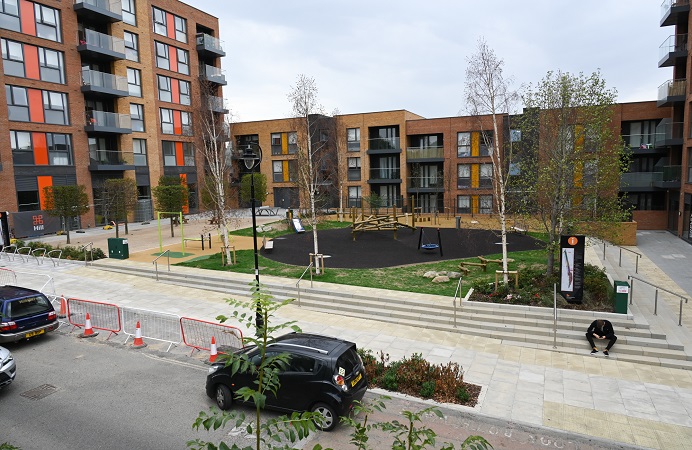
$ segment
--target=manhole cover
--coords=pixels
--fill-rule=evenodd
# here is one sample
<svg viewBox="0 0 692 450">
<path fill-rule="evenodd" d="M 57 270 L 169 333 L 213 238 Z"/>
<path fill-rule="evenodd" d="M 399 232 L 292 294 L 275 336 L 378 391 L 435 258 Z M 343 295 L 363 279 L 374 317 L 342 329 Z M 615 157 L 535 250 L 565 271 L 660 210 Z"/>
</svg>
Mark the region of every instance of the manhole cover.
<svg viewBox="0 0 692 450">
<path fill-rule="evenodd" d="M 49 384 L 45 384 L 40 386 L 20 394 L 21 396 L 29 398 L 33 400 L 39 400 L 46 397 L 51 394 L 56 392 L 59 388 Z"/>
</svg>

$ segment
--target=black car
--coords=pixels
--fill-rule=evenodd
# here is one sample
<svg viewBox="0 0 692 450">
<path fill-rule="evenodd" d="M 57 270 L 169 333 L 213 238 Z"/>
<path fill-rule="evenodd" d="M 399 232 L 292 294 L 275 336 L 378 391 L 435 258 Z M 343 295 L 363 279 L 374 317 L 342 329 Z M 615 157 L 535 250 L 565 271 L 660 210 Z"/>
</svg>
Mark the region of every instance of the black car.
<svg viewBox="0 0 692 450">
<path fill-rule="evenodd" d="M 288 367 L 279 373 L 280 387 L 276 395 L 267 392 L 266 407 L 285 412 L 296 412 L 311 411 L 321 413 L 324 420 L 316 424 L 321 430 L 330 431 L 336 426 L 339 417 L 347 415 L 353 406 L 353 402 L 362 399 L 367 389 L 368 381 L 362 361 L 357 352 L 355 343 L 331 337 L 311 334 L 291 333 L 280 337 L 266 347 L 267 356 L 285 353 L 290 355 Z M 235 392 L 242 387 L 256 388 L 254 376 L 248 373 L 237 373 L 231 377 L 231 367 L 226 367 L 224 362 L 213 363 L 207 376 L 206 389 L 207 395 L 215 401 L 222 410 L 230 409 Z M 239 350 L 238 353 L 246 353 L 249 360 L 259 364 L 261 356 L 258 348 L 253 346 Z"/>
<path fill-rule="evenodd" d="M 14 286 L 6 285 L 0 287 L 0 343 L 13 342 L 44 334 L 58 328 L 57 314 L 48 298 L 41 292 L 31 289 Z"/>
</svg>

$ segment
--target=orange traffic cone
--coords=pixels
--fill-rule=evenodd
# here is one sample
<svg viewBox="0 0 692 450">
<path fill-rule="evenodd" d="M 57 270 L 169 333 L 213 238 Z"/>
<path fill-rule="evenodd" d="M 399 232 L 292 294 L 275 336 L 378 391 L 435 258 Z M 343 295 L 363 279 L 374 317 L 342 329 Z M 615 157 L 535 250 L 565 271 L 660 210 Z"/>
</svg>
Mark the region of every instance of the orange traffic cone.
<svg viewBox="0 0 692 450">
<path fill-rule="evenodd" d="M 133 347 L 136 348 L 142 348 L 147 346 L 147 344 L 143 341 L 142 337 L 141 330 L 140 322 L 138 321 L 136 325 L 135 340 L 134 338 Z"/>
<path fill-rule="evenodd" d="M 61 297 L 60 308 L 60 310 L 58 316 L 58 318 L 63 318 L 67 317 L 67 302 L 63 294 Z"/>
<path fill-rule="evenodd" d="M 209 362 L 212 363 L 216 361 L 218 353 L 215 338 L 216 337 L 212 336 L 211 341 L 210 355 Z"/>
<path fill-rule="evenodd" d="M 98 335 L 98 332 L 94 332 L 92 327 L 89 313 L 86 313 L 85 324 L 85 328 L 83 332 L 79 337 L 82 338 L 87 338 L 94 337 Z"/>
</svg>

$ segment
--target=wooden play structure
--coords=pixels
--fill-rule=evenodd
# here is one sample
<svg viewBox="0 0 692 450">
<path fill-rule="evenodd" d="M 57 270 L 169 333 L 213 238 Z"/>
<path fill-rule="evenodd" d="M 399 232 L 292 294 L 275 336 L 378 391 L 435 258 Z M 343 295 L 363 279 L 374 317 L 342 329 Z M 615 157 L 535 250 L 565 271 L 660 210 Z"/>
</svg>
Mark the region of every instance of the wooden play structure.
<svg viewBox="0 0 692 450">
<path fill-rule="evenodd" d="M 386 209 L 387 213 L 383 215 L 381 214 L 370 214 L 366 215 L 362 209 L 359 214 L 357 208 L 351 208 L 351 217 L 353 218 L 352 229 L 353 240 L 355 241 L 358 232 L 371 231 L 393 231 L 393 235 L 395 240 L 397 239 L 397 232 L 398 228 L 407 228 L 415 231 L 415 214 L 412 215 L 412 225 L 400 222 L 399 219 L 403 217 L 407 219 L 409 216 L 402 216 L 400 212 L 397 216 L 397 208 L 393 206 L 391 215 L 388 208 Z"/>
<path fill-rule="evenodd" d="M 487 265 L 492 263 L 493 264 L 498 264 L 501 268 L 502 264 L 502 259 L 488 259 L 481 256 L 477 256 L 480 262 L 472 262 L 462 261 L 458 264 L 461 271 L 467 274 L 469 273 L 469 267 L 480 267 L 485 273 L 487 270 Z M 510 263 L 515 261 L 508 257 L 507 262 Z M 498 271 L 501 273 L 503 271 Z"/>
</svg>

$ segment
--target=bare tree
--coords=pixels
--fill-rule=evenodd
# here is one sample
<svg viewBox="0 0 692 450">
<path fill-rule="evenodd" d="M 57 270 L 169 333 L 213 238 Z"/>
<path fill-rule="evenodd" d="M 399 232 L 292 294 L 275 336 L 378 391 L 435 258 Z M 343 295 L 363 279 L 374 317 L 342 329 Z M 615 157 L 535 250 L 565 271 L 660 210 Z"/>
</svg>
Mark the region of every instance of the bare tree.
<svg viewBox="0 0 692 450">
<path fill-rule="evenodd" d="M 128 227 L 128 214 L 135 209 L 137 201 L 137 187 L 135 179 L 125 178 L 119 179 L 107 179 L 104 184 L 102 195 L 104 206 L 109 212 L 115 224 L 116 238 L 119 237 L 119 225 L 122 220 L 125 225 L 125 234 L 129 234 Z"/>
<path fill-rule="evenodd" d="M 511 159 L 511 138 L 506 149 L 501 134 L 503 118 L 506 117 L 518 96 L 511 88 L 511 79 L 505 78 L 503 71 L 504 60 L 498 58 L 495 53 L 487 44 L 483 38 L 478 41 L 476 53 L 467 59 L 466 79 L 465 88 L 467 107 L 471 116 L 490 115 L 492 120 L 492 140 L 485 133 L 481 133 L 486 145 L 489 146 L 493 165 L 493 181 L 494 197 L 501 225 L 502 258 L 503 262 L 504 283 L 508 283 L 507 230 L 506 199 L 507 185 L 509 179 L 508 170 L 509 165 L 504 162 Z"/>
</svg>

